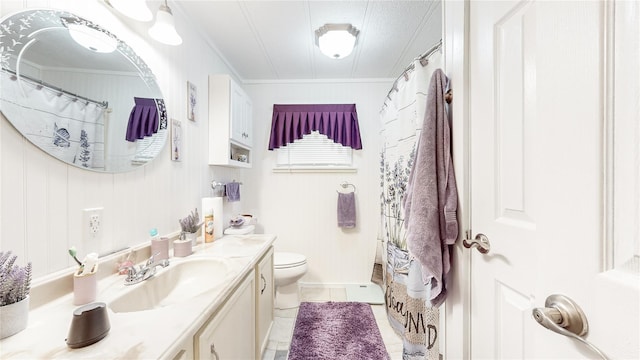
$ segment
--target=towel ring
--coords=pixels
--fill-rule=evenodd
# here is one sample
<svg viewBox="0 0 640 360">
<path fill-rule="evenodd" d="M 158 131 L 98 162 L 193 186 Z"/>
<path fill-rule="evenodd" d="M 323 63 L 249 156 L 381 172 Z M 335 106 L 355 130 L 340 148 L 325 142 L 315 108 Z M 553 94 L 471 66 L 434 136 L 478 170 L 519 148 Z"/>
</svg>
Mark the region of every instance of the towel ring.
<svg viewBox="0 0 640 360">
<path fill-rule="evenodd" d="M 343 189 L 347 189 L 350 185 L 353 189 L 353 192 L 357 191 L 356 190 L 356 188 L 354 184 L 349 183 L 345 181 L 346 182 L 341 183 L 340 185 Z M 341 193 L 340 192 L 336 190 L 337 193 Z"/>
</svg>

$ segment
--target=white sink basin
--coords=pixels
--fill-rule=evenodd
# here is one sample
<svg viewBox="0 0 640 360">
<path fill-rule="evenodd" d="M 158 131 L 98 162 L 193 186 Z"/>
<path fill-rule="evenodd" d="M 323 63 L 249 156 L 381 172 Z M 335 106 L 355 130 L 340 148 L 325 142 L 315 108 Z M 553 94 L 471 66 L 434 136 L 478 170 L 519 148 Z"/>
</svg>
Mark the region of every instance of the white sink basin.
<svg viewBox="0 0 640 360">
<path fill-rule="evenodd" d="M 228 236 L 214 241 L 213 246 L 214 251 L 218 251 L 228 256 L 251 256 L 266 243 L 263 237 L 248 235 L 250 236 Z"/>
<path fill-rule="evenodd" d="M 194 297 L 211 290 L 221 285 L 227 276 L 230 268 L 226 260 L 219 258 L 208 258 L 204 259 L 194 259 L 170 265 L 166 268 L 158 268 L 156 275 L 138 284 L 132 285 L 130 290 L 109 302 L 109 307 L 116 313 L 134 312 L 148 310 L 171 305 L 184 301 L 188 301 Z"/>
</svg>

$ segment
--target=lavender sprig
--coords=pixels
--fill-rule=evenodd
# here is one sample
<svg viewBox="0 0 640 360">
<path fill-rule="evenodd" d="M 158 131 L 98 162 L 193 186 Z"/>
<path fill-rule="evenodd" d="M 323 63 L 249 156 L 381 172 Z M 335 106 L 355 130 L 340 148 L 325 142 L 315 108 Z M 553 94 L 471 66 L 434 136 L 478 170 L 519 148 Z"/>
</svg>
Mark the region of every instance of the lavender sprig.
<svg viewBox="0 0 640 360">
<path fill-rule="evenodd" d="M 193 211 L 186 217 L 182 219 L 179 219 L 179 224 L 180 222 L 182 232 L 194 233 L 198 231 L 203 222 L 199 222 L 200 219 L 197 208 Z"/>
<path fill-rule="evenodd" d="M 7 252 L 0 252 L 0 306 L 8 305 L 23 300 L 29 294 L 32 275 L 32 264 L 29 262 L 24 268 L 14 264 L 18 256 L 11 256 L 11 251 Z"/>
</svg>

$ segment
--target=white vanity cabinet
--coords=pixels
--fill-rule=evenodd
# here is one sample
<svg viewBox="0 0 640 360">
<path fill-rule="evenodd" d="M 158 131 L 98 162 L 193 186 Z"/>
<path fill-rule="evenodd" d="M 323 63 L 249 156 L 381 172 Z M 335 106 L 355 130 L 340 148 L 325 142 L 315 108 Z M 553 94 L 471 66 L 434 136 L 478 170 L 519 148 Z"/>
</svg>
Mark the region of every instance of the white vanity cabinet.
<svg viewBox="0 0 640 360">
<path fill-rule="evenodd" d="M 238 167 L 251 167 L 251 149 L 253 144 L 252 127 L 252 104 L 251 100 L 238 84 L 228 75 L 224 74 L 209 75 L 209 165 L 216 165 Z"/>
<path fill-rule="evenodd" d="M 256 328 L 256 337 L 257 341 L 256 348 L 256 359 L 261 359 L 268 342 L 270 330 L 274 320 L 274 300 L 275 294 L 274 277 L 273 254 L 273 247 L 271 247 L 256 266 L 256 296 L 257 300 L 256 309 L 256 317 L 257 321 Z"/>
<path fill-rule="evenodd" d="M 256 304 L 255 279 L 255 272 L 252 270 L 225 303 L 197 333 L 194 337 L 195 359 L 213 359 L 217 360 L 230 359 L 254 359 L 256 354 L 255 345 L 255 308 Z"/>
</svg>

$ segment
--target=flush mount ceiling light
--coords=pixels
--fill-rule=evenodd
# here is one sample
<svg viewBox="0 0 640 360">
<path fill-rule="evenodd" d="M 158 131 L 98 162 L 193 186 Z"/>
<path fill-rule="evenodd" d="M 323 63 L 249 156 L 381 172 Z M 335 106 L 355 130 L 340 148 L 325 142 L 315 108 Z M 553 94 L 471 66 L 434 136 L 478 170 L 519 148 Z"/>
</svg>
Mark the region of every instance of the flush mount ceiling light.
<svg viewBox="0 0 640 360">
<path fill-rule="evenodd" d="M 153 15 L 151 11 L 146 4 L 146 0 L 105 0 L 109 5 L 124 15 L 130 18 L 140 21 L 147 22 L 153 20 Z"/>
<path fill-rule="evenodd" d="M 167 1 L 165 0 L 163 5 L 162 3 L 156 15 L 156 22 L 148 31 L 149 35 L 156 40 L 167 45 L 179 45 L 182 43 L 182 39 L 175 29 L 174 20 L 171 9 L 167 6 Z"/>
<path fill-rule="evenodd" d="M 64 19 L 63 23 L 67 28 L 72 39 L 77 43 L 85 48 L 94 52 L 103 53 L 111 53 L 117 49 L 118 42 L 114 37 L 94 27 L 89 23 L 78 22 L 72 19 Z"/>
<path fill-rule="evenodd" d="M 356 43 L 359 32 L 357 29 L 350 24 L 326 24 L 315 31 L 316 45 L 319 47 L 321 52 L 327 56 L 334 59 L 341 59 L 350 55 Z"/>
</svg>

